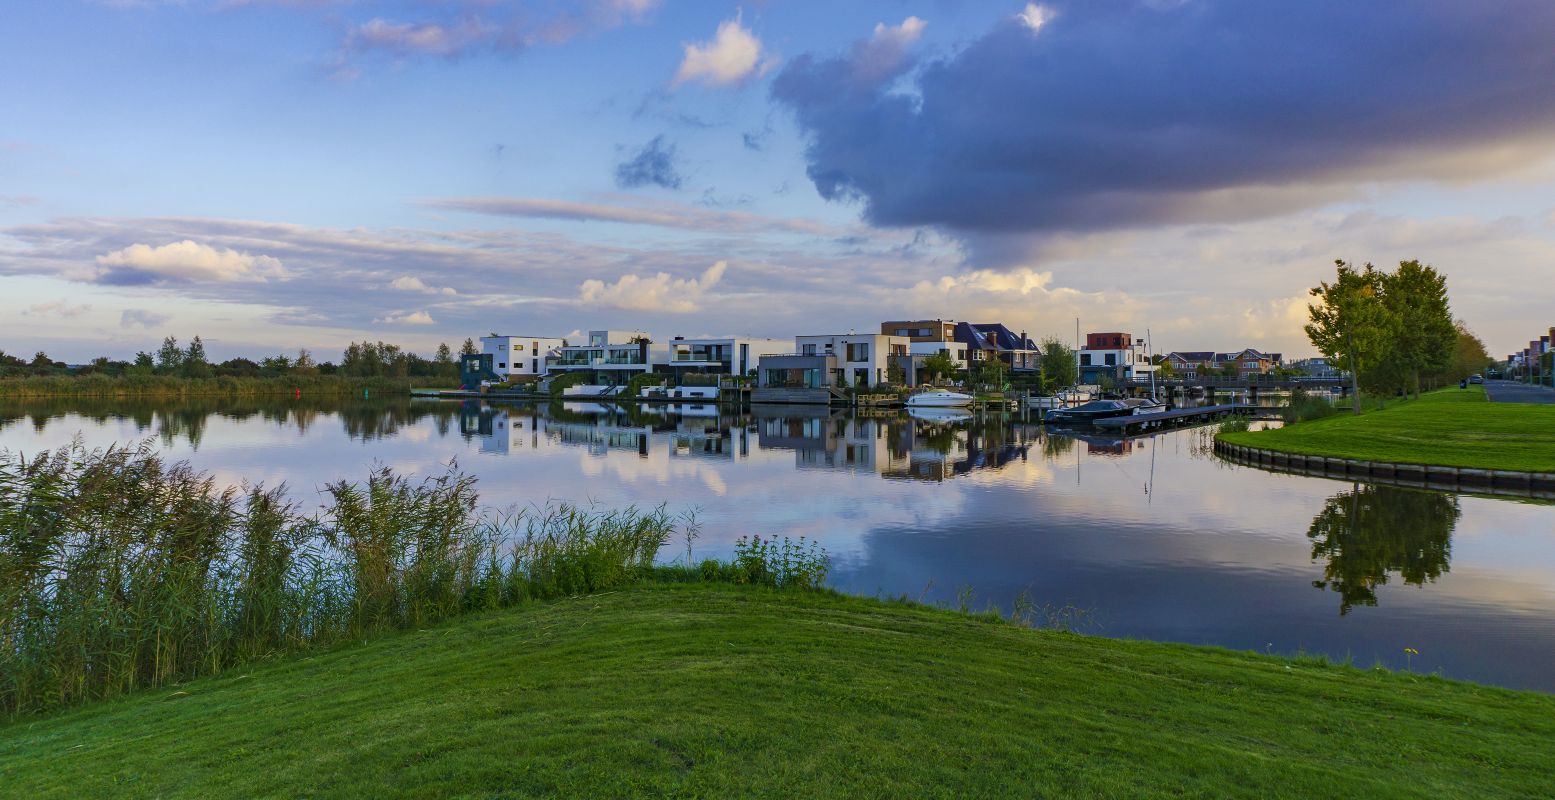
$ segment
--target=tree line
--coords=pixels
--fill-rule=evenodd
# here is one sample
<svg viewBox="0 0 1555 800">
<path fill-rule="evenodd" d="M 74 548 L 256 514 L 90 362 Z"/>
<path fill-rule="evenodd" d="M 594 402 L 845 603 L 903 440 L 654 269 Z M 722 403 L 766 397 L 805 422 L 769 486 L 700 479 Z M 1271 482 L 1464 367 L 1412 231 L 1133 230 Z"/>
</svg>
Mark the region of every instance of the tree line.
<svg viewBox="0 0 1555 800">
<path fill-rule="evenodd" d="M 0 377 L 50 377 L 99 375 L 117 377 L 154 375 L 198 379 L 225 377 L 258 378 L 277 378 L 291 376 L 318 376 L 457 379 L 459 372 L 455 354 L 447 343 L 440 344 L 431 358 L 424 358 L 399 346 L 379 341 L 352 342 L 343 352 L 339 363 L 328 361 L 318 362 L 308 349 L 262 357 L 257 360 L 241 357 L 214 363 L 208 358 L 202 338 L 198 335 L 182 346 L 175 337 L 169 336 L 155 352 L 139 352 L 129 361 L 100 356 L 83 365 L 72 367 L 39 351 L 29 360 L 0 351 Z M 473 340 L 467 338 L 460 348 L 459 355 L 476 354 L 478 350 Z"/>
<path fill-rule="evenodd" d="M 1394 272 L 1381 271 L 1369 263 L 1360 268 L 1336 259 L 1336 278 L 1309 291 L 1317 301 L 1311 305 L 1305 330 L 1312 344 L 1337 368 L 1350 373 L 1357 400 L 1352 408 L 1359 414 L 1361 393 L 1382 397 L 1420 393 L 1422 389 L 1453 383 L 1485 370 L 1492 361 L 1483 343 L 1463 322 L 1452 317 L 1445 274 L 1417 260 L 1402 261 Z"/>
</svg>

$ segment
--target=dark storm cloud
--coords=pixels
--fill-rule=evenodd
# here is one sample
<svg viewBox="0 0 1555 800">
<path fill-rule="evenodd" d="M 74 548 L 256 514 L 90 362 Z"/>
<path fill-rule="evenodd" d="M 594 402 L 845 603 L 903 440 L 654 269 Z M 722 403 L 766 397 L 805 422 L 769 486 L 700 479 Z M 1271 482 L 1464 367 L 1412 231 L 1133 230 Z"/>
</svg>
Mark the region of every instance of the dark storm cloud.
<svg viewBox="0 0 1555 800">
<path fill-rule="evenodd" d="M 1253 218 L 1331 202 L 1352 185 L 1375 180 L 1476 177 L 1504 171 L 1555 151 L 1555 3 L 1539 0 L 1466 3 L 1461 0 L 1253 2 L 1246 0 L 1076 0 L 1045 5 L 1037 29 L 1014 13 L 982 37 L 942 60 L 883 62 L 863 43 L 835 59 L 804 55 L 793 59 L 773 83 L 772 97 L 793 112 L 808 141 L 808 174 L 823 198 L 861 200 L 871 223 L 895 226 L 936 224 L 967 232 L 1074 231 Z"/>
<path fill-rule="evenodd" d="M 617 166 L 615 172 L 616 183 L 623 188 L 636 188 L 648 185 L 654 185 L 671 189 L 680 189 L 683 183 L 683 176 L 678 172 L 676 145 L 664 142 L 664 136 L 655 137 L 631 158 Z"/>
</svg>

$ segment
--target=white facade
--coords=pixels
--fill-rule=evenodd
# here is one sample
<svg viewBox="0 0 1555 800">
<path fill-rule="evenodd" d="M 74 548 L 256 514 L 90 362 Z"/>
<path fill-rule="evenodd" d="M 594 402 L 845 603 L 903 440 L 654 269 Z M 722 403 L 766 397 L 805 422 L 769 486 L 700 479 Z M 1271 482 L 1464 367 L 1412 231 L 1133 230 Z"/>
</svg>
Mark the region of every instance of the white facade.
<svg viewBox="0 0 1555 800">
<path fill-rule="evenodd" d="M 1083 348 L 1076 354 L 1082 374 L 1088 371 L 1094 372 L 1099 368 L 1121 369 L 1122 380 L 1148 380 L 1151 374 L 1159 370 L 1159 366 L 1151 363 L 1144 343 L 1136 339 L 1130 347 L 1099 349 Z"/>
<path fill-rule="evenodd" d="M 879 334 L 845 334 L 833 335 L 798 336 L 794 341 L 800 355 L 834 355 L 837 363 L 834 384 L 838 386 L 867 387 L 888 382 L 888 367 L 891 357 L 909 355 L 912 342 L 908 337 Z"/>
<path fill-rule="evenodd" d="M 566 344 L 566 340 L 558 337 L 520 336 L 481 336 L 482 352 L 492 356 L 492 367 L 495 372 L 509 379 L 522 376 L 540 377 L 546 374 L 547 358 L 556 355 Z"/>
<path fill-rule="evenodd" d="M 588 332 L 587 344 L 572 345 L 560 348 L 550 367 L 550 373 L 590 370 L 599 373 L 618 374 L 624 383 L 633 373 L 653 371 L 654 365 L 668 362 L 668 346 L 663 344 L 640 344 L 647 334 L 636 331 L 614 331 L 598 330 Z"/>
<path fill-rule="evenodd" d="M 788 340 L 764 339 L 740 337 L 687 338 L 678 337 L 668 342 L 670 366 L 693 371 L 740 376 L 748 375 L 756 369 L 761 356 L 783 354 L 789 352 L 792 346 Z"/>
</svg>

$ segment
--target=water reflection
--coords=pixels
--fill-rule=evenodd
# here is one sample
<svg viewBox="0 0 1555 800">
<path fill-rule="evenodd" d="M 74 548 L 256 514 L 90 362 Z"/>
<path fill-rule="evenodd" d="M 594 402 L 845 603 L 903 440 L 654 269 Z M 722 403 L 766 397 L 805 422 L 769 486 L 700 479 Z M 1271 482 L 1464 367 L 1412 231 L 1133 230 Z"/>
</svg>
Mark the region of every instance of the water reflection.
<svg viewBox="0 0 1555 800">
<path fill-rule="evenodd" d="M 287 398 L 229 401 L 0 403 L 0 447 L 35 452 L 81 437 L 89 447 L 155 436 L 170 458 L 187 459 L 225 481 L 286 482 L 305 503 L 315 487 L 379 464 L 423 474 L 455 459 L 479 478 L 482 501 L 496 508 L 555 500 L 699 510 L 698 557 L 728 557 L 741 534 L 802 534 L 821 542 L 834 556 L 838 589 L 954 603 L 959 586 L 974 587 L 979 601 L 1007 606 L 1022 591 L 1040 605 L 1085 607 L 1114 635 L 1292 652 L 1299 649 L 1403 666 L 1402 647 L 1420 649 L 1413 667 L 1481 680 L 1555 690 L 1555 556 L 1555 507 L 1265 472 L 1214 457 L 1210 429 L 1181 430 L 1139 439 L 1047 430 L 1018 414 L 851 412 L 809 407 L 759 407 L 731 414 L 711 405 L 658 406 L 558 403 L 535 406 L 360 398 Z"/>
<path fill-rule="evenodd" d="M 1356 484 L 1351 491 L 1330 497 L 1313 520 L 1307 534 L 1312 543 L 1312 559 L 1325 563 L 1323 579 L 1313 581 L 1313 587 L 1330 589 L 1340 595 L 1340 615 L 1348 614 L 1356 605 L 1377 606 L 1377 587 L 1387 584 L 1390 573 L 1399 575 L 1406 585 L 1420 586 L 1435 581 L 1449 570 L 1452 534 L 1462 514 L 1458 499 L 1452 495 L 1386 486 Z"/>
</svg>

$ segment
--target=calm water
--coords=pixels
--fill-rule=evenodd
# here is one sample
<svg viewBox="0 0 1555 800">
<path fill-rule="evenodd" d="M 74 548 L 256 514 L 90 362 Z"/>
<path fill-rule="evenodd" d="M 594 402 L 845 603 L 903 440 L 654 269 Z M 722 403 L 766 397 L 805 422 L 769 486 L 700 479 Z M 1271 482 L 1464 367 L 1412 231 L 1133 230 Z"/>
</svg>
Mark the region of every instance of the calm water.
<svg viewBox="0 0 1555 800">
<path fill-rule="evenodd" d="M 159 403 L 40 403 L 0 408 L 0 448 L 30 452 L 65 444 L 78 435 L 91 446 L 154 437 L 166 451 L 230 481 L 286 482 L 300 498 L 339 476 L 361 479 L 375 463 L 410 472 L 431 472 L 452 459 L 480 477 L 483 502 L 497 507 L 558 500 L 696 509 L 702 526 L 694 557 L 726 557 L 741 534 L 806 536 L 820 541 L 834 557 L 833 583 L 842 590 L 953 603 L 969 587 L 976 605 L 1007 605 L 1024 590 L 1039 604 L 1088 610 L 1087 632 L 1286 653 L 1302 651 L 1404 667 L 1403 648 L 1417 649 L 1412 668 L 1484 682 L 1555 692 L 1555 510 L 1552 506 L 1273 474 L 1221 462 L 1208 452 L 1207 428 L 1126 441 L 1051 433 L 1012 416 L 924 420 L 896 413 L 868 419 L 820 409 L 778 408 L 729 417 L 707 407 L 670 411 L 571 404 L 536 409 L 430 401 Z M 665 559 L 684 558 L 685 544 L 668 546 Z"/>
</svg>

